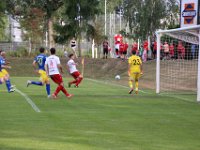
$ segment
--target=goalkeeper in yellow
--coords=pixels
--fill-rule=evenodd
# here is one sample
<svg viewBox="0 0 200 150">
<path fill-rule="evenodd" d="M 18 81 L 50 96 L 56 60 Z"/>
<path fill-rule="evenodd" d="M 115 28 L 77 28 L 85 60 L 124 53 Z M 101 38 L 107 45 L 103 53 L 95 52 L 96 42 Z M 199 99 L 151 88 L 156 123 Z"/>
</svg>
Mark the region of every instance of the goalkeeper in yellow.
<svg viewBox="0 0 200 150">
<path fill-rule="evenodd" d="M 133 54 L 128 60 L 129 68 L 128 72 L 129 78 L 129 83 L 130 89 L 129 94 L 133 94 L 132 93 L 134 90 L 133 86 L 133 82 L 135 82 L 135 93 L 138 94 L 139 79 L 142 73 L 143 73 L 142 68 L 142 62 L 140 57 L 136 55 L 136 51 L 132 51 L 132 55 Z"/>
</svg>

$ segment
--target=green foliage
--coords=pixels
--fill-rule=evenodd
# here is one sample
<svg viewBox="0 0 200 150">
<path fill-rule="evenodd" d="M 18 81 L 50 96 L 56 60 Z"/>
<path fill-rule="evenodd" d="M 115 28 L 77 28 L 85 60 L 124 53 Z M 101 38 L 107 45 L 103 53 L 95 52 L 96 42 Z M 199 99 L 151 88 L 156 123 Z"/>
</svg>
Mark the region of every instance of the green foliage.
<svg viewBox="0 0 200 150">
<path fill-rule="evenodd" d="M 137 0 L 124 0 L 124 16 L 127 21 L 128 21 L 130 29 L 132 34 L 135 34 L 135 37 L 143 39 L 147 38 L 147 36 L 152 35 L 153 35 L 156 30 L 157 29 L 166 27 L 168 23 L 173 22 L 172 24 L 175 23 L 174 19 L 176 19 L 177 10 L 178 6 L 175 2 L 174 0 L 167 2 L 164 0 L 143 0 L 145 1 Z M 173 20 L 169 20 L 168 16 L 175 16 L 170 18 Z"/>
<path fill-rule="evenodd" d="M 29 56 L 27 48 L 23 47 L 18 47 L 16 50 L 12 51 L 8 51 L 7 54 L 8 56 L 15 57 L 28 57 Z"/>
</svg>

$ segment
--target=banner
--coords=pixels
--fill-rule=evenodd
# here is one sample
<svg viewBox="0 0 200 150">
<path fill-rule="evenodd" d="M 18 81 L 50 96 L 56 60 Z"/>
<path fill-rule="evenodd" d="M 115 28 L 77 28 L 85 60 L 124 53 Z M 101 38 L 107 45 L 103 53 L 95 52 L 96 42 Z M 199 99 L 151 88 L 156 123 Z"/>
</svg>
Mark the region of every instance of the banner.
<svg viewBox="0 0 200 150">
<path fill-rule="evenodd" d="M 199 10 L 199 5 L 198 0 L 181 0 L 181 11 L 180 15 L 181 15 L 180 17 L 181 27 L 185 27 L 192 26 L 199 24 L 199 18 L 198 14 Z"/>
</svg>

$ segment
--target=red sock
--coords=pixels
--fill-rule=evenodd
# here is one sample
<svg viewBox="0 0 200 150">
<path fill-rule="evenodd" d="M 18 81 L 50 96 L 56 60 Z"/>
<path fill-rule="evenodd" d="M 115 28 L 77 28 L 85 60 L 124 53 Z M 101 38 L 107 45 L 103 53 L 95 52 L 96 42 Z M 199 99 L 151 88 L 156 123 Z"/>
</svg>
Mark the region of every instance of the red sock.
<svg viewBox="0 0 200 150">
<path fill-rule="evenodd" d="M 70 84 L 76 84 L 77 82 L 77 80 L 73 80 L 75 81 L 70 82 Z"/>
<path fill-rule="evenodd" d="M 63 93 L 67 96 L 69 96 L 69 94 L 66 89 L 62 86 L 60 84 L 60 87 Z"/>
<path fill-rule="evenodd" d="M 77 87 L 79 85 L 83 78 L 81 77 L 79 78 L 78 79 L 76 85 Z"/>
<path fill-rule="evenodd" d="M 61 85 L 59 85 L 54 93 L 56 96 L 57 96 L 60 91 L 60 90 L 63 88 L 59 86 Z"/>
</svg>

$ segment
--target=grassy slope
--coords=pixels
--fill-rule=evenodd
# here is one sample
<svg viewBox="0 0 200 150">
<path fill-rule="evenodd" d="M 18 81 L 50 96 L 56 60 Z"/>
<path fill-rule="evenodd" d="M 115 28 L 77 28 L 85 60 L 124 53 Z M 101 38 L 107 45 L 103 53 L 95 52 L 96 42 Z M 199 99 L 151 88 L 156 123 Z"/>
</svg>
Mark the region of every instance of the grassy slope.
<svg viewBox="0 0 200 150">
<path fill-rule="evenodd" d="M 32 86 L 26 89 L 25 85 L 27 78 L 15 78 L 12 79 L 13 83 L 17 85 L 17 88 L 27 94 L 36 104 L 41 109 L 41 113 L 36 113 L 18 93 L 6 94 L 4 86 L 0 86 L 0 104 L 0 149 L 5 150 L 47 150 L 51 149 L 92 150 L 118 149 L 141 150 L 190 150 L 199 150 L 200 127 L 200 112 L 199 105 L 189 102 L 181 101 L 174 98 L 169 99 L 168 97 L 160 96 L 153 94 L 146 94 L 142 93 L 134 96 L 127 95 L 127 89 L 125 88 L 98 83 L 85 80 L 79 89 L 72 88 L 68 91 L 76 95 L 71 101 L 67 101 L 61 93 L 58 101 L 51 101 L 46 98 L 44 87 L 38 87 Z M 52 90 L 56 88 L 52 83 Z M 30 78 L 35 80 L 38 78 Z"/>
</svg>

